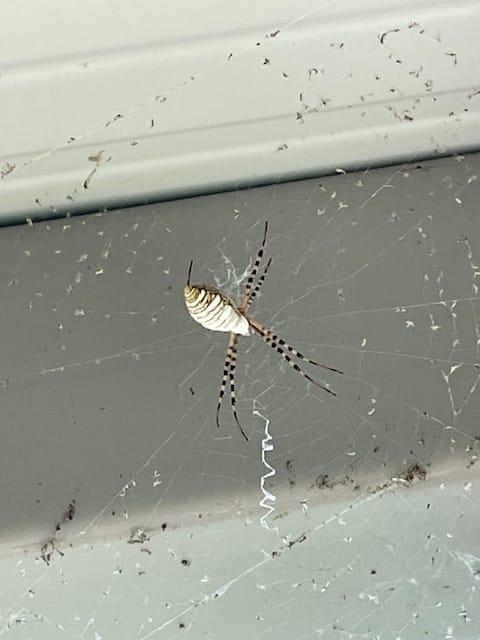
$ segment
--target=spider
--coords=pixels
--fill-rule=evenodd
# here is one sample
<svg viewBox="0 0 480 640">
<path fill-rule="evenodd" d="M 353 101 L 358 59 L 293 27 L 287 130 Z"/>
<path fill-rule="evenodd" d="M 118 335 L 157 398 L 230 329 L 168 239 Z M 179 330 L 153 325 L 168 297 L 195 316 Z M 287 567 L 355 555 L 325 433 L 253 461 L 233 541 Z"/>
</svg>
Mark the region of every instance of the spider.
<svg viewBox="0 0 480 640">
<path fill-rule="evenodd" d="M 270 257 L 257 280 L 258 271 L 263 259 L 268 229 L 268 221 L 266 221 L 261 245 L 259 249 L 251 272 L 247 280 L 241 301 L 238 305 L 227 295 L 214 286 L 202 284 L 190 285 L 193 261 L 189 264 L 187 280 L 184 290 L 185 303 L 188 311 L 193 319 L 207 329 L 216 331 L 229 332 L 230 334 L 216 410 L 216 425 L 220 428 L 220 411 L 228 380 L 230 384 L 230 397 L 234 419 L 243 437 L 248 441 L 248 437 L 240 423 L 236 407 L 235 374 L 237 359 L 237 345 L 238 335 L 249 336 L 257 334 L 272 348 L 279 353 L 290 366 L 308 380 L 330 394 L 336 396 L 335 392 L 315 380 L 302 369 L 288 354 L 292 354 L 296 358 L 330 371 L 342 374 L 342 371 L 317 362 L 305 356 L 258 321 L 248 316 L 247 312 L 263 284 L 272 261 Z"/>
</svg>

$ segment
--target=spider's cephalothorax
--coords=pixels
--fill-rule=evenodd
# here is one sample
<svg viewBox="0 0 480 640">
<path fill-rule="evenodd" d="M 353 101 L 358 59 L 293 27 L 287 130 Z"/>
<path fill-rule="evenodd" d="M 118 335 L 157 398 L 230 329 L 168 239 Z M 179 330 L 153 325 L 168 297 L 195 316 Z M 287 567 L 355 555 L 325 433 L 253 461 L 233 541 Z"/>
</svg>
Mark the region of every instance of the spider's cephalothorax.
<svg viewBox="0 0 480 640">
<path fill-rule="evenodd" d="M 184 295 L 187 309 L 192 318 L 204 327 L 210 330 L 228 332 L 230 336 L 216 411 L 216 422 L 219 427 L 219 414 L 228 379 L 230 383 L 230 395 L 233 413 L 236 423 L 244 438 L 248 439 L 239 421 L 236 408 L 235 381 L 234 376 L 237 357 L 237 335 L 249 336 L 256 332 L 264 341 L 281 355 L 293 369 L 310 381 L 332 395 L 336 395 L 332 390 L 310 377 L 288 354 L 292 354 L 296 358 L 330 371 L 342 374 L 340 370 L 326 366 L 306 357 L 268 329 L 259 322 L 247 316 L 246 313 L 263 283 L 271 263 L 271 258 L 264 267 L 260 277 L 256 280 L 258 270 L 263 257 L 268 225 L 265 221 L 264 236 L 250 275 L 247 280 L 241 302 L 239 305 L 217 288 L 207 285 L 191 285 L 190 280 L 193 262 L 189 266 L 187 282 L 184 288 Z"/>
</svg>

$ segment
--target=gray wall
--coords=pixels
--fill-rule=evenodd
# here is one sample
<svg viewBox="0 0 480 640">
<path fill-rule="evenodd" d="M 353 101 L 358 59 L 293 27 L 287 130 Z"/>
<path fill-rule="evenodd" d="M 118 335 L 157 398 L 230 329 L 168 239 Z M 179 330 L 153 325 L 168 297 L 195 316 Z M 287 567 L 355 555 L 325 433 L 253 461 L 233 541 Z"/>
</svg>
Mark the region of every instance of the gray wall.
<svg viewBox="0 0 480 640">
<path fill-rule="evenodd" d="M 2 273 L 0 391 L 2 411 L 0 485 L 1 548 L 0 635 L 15 638 L 291 638 L 479 638 L 478 589 L 480 574 L 478 452 L 480 447 L 479 354 L 480 223 L 478 216 L 480 156 L 473 155 L 161 204 L 104 214 L 1 229 L 0 262 Z M 242 277 L 257 251 L 266 218 L 270 226 L 267 252 L 274 260 L 252 314 L 307 355 L 346 372 L 341 376 L 305 365 L 307 371 L 336 390 L 336 398 L 307 383 L 258 338 L 240 338 L 237 392 L 240 419 L 251 441 L 241 439 L 225 398 L 220 431 L 215 427 L 215 408 L 228 336 L 206 331 L 187 316 L 182 291 L 189 259 L 194 259 L 194 280 L 218 285 L 237 298 Z"/>
</svg>

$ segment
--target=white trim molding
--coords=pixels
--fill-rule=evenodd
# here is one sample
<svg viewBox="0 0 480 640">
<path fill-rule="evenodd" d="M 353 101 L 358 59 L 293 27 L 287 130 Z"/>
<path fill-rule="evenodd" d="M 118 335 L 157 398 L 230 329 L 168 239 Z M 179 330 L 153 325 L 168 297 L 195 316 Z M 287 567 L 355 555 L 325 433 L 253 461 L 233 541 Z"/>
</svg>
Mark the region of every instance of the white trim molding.
<svg viewBox="0 0 480 640">
<path fill-rule="evenodd" d="M 480 135 L 479 2 L 445 0 L 405 2 L 386 0 L 345 1 L 283 0 L 235 3 L 212 0 L 203 3 L 181 0 L 175 3 L 77 0 L 20 0 L 3 6 L 0 46 L 0 216 L 7 220 L 105 208 L 293 178 L 479 148 Z"/>
</svg>

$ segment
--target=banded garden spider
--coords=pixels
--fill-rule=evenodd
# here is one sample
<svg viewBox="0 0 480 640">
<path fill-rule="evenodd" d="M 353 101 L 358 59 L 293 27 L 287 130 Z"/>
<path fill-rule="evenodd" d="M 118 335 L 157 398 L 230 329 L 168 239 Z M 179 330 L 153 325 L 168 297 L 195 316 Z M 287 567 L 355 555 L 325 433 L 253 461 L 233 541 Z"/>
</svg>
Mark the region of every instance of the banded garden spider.
<svg viewBox="0 0 480 640">
<path fill-rule="evenodd" d="M 187 281 L 184 290 L 185 302 L 189 313 L 193 319 L 207 329 L 216 331 L 229 332 L 230 334 L 216 410 L 216 425 L 220 427 L 219 415 L 228 380 L 230 384 L 230 397 L 234 419 L 243 437 L 248 441 L 248 437 L 240 423 L 236 407 L 235 374 L 237 359 L 237 347 L 238 335 L 250 336 L 256 333 L 272 348 L 277 351 L 290 366 L 308 380 L 330 394 L 336 396 L 335 392 L 315 380 L 302 369 L 290 356 L 330 371 L 342 374 L 342 371 L 317 362 L 305 356 L 258 321 L 248 316 L 247 312 L 264 282 L 273 258 L 268 260 L 257 281 L 257 274 L 263 258 L 267 235 L 268 225 L 266 220 L 263 238 L 251 272 L 247 280 L 241 300 L 238 305 L 228 296 L 216 287 L 202 284 L 194 285 L 190 284 L 193 261 L 189 265 Z"/>
</svg>

